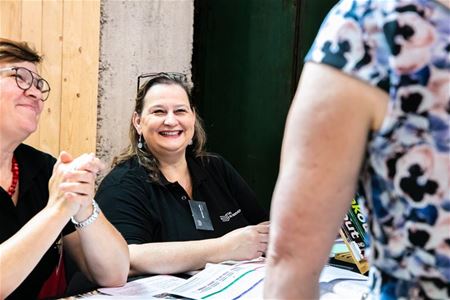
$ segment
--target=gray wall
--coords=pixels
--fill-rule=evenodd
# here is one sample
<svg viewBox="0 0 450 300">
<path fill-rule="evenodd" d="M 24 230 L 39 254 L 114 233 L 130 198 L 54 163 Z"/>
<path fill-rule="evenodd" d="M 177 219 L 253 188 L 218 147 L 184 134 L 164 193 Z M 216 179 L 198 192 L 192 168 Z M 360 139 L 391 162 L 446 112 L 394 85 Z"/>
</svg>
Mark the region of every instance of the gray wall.
<svg viewBox="0 0 450 300">
<path fill-rule="evenodd" d="M 128 130 L 136 93 L 137 76 L 143 73 L 165 71 L 175 71 L 190 74 L 191 70 L 192 45 L 193 41 L 193 15 L 194 9 L 193 0 L 147 0 L 133 1 L 103 0 L 101 9 L 100 58 L 97 141 L 97 155 L 109 166 L 113 157 L 119 153 L 128 143 Z"/>
</svg>

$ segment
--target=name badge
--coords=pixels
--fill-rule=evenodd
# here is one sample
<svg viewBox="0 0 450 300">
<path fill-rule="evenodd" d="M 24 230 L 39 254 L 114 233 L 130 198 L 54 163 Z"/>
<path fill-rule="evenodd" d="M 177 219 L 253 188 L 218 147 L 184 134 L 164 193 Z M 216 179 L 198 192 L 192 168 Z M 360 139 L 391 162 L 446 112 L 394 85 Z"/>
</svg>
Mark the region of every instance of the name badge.
<svg viewBox="0 0 450 300">
<path fill-rule="evenodd" d="M 197 230 L 203 230 L 212 231 L 214 230 L 212 224 L 208 211 L 207 207 L 205 202 L 201 201 L 199 201 L 189 200 L 189 203 L 192 215 L 194 220 L 195 226 Z"/>
</svg>

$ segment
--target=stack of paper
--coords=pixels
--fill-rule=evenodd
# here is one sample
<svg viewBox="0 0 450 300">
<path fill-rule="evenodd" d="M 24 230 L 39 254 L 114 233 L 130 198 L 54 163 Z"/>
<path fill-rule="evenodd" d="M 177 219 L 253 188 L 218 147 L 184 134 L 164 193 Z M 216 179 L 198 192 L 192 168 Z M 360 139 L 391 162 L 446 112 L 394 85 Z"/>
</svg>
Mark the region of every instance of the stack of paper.
<svg viewBox="0 0 450 300">
<path fill-rule="evenodd" d="M 154 276 L 130 282 L 119 288 L 102 288 L 98 290 L 101 294 L 90 295 L 85 298 L 92 299 L 109 299 L 113 296 L 123 299 L 173 299 L 177 298 L 202 299 L 263 299 L 263 282 L 265 274 L 264 258 L 237 263 L 219 264 L 208 264 L 205 269 L 186 280 L 174 276 L 164 275 Z M 321 299 L 355 299 L 361 296 L 367 290 L 366 286 L 367 278 L 360 274 L 330 266 L 326 266 L 322 272 L 320 277 Z"/>
</svg>

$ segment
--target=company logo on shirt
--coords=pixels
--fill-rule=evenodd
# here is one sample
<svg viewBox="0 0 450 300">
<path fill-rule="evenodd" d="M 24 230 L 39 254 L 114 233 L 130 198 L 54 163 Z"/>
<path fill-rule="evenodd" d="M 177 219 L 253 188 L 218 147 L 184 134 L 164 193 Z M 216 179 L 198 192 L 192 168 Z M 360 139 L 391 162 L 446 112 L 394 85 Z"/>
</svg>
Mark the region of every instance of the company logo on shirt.
<svg viewBox="0 0 450 300">
<path fill-rule="evenodd" d="M 227 212 L 225 215 L 221 216 L 220 215 L 220 219 L 223 221 L 221 222 L 226 222 L 230 221 L 230 219 L 240 213 L 241 213 L 241 209 L 238 209 L 237 211 L 233 213 L 231 212 Z"/>
</svg>

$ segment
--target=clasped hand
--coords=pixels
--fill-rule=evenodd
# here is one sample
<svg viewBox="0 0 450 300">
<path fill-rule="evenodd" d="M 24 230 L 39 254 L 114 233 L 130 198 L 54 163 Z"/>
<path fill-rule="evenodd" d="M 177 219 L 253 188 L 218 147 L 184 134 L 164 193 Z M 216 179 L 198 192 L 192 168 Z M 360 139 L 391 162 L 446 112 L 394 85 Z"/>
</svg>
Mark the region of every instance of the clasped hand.
<svg viewBox="0 0 450 300">
<path fill-rule="evenodd" d="M 59 156 L 57 161 L 54 166 L 52 176 L 49 182 L 49 201 L 46 207 L 55 206 L 61 211 L 71 217 L 72 215 L 78 221 L 84 220 L 90 216 L 92 212 L 92 201 L 95 191 L 95 181 L 97 173 L 101 171 L 104 167 L 101 161 L 92 154 L 84 154 L 74 159 L 68 153 L 63 151 Z"/>
</svg>

